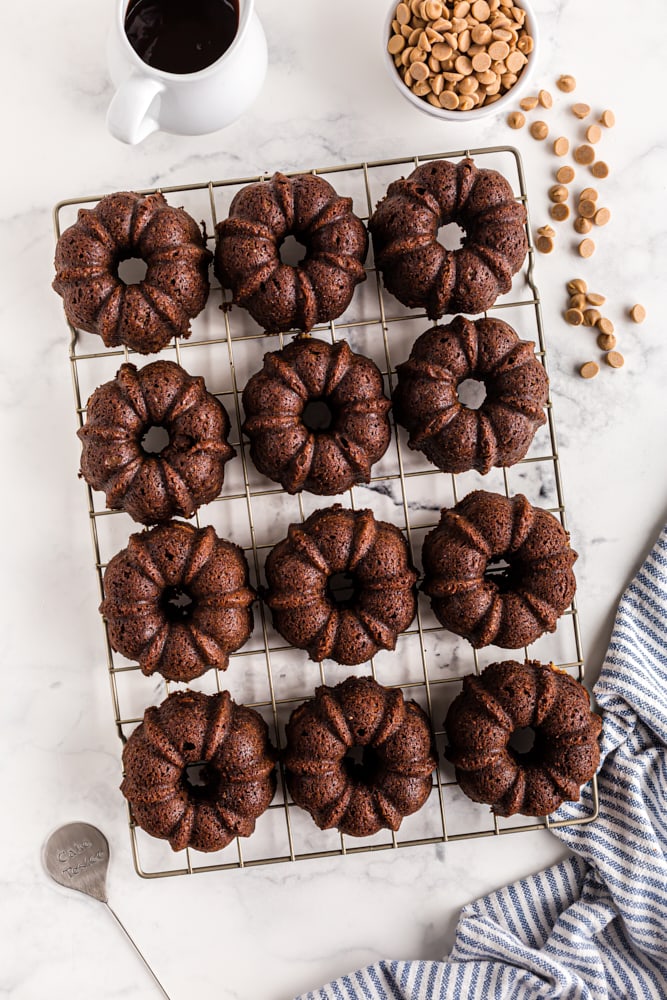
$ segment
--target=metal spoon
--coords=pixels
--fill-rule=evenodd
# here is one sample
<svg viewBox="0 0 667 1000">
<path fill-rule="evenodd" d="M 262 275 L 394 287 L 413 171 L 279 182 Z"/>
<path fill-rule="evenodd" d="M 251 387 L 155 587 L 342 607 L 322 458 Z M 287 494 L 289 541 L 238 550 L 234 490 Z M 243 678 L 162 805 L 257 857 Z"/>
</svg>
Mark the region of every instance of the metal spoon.
<svg viewBox="0 0 667 1000">
<path fill-rule="evenodd" d="M 164 998 L 170 1000 L 169 996 L 118 916 L 109 904 L 106 889 L 106 878 L 110 855 L 108 841 L 99 829 L 87 823 L 75 822 L 60 827 L 49 836 L 42 848 L 42 863 L 47 874 L 59 884 L 67 888 L 82 892 L 104 903 L 145 965 Z"/>
</svg>

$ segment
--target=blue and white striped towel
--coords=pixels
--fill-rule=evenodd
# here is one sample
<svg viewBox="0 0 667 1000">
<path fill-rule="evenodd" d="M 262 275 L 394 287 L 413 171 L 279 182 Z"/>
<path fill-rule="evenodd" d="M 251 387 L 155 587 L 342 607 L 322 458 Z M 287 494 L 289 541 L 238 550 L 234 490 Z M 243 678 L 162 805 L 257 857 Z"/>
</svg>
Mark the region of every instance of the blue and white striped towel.
<svg viewBox="0 0 667 1000">
<path fill-rule="evenodd" d="M 609 1000 L 615 998 L 667 999 L 667 527 L 621 600 L 607 656 L 594 693 L 603 711 L 602 766 L 599 775 L 600 815 L 594 823 L 552 831 L 577 853 L 564 862 L 474 902 L 462 910 L 451 955 L 444 962 L 385 961 L 344 977 L 300 1000 L 457 1000 L 463 998 L 538 1000 Z M 564 805 L 555 815 L 557 819 L 576 817 L 590 810 L 590 794 L 585 792 L 581 803 Z"/>
</svg>

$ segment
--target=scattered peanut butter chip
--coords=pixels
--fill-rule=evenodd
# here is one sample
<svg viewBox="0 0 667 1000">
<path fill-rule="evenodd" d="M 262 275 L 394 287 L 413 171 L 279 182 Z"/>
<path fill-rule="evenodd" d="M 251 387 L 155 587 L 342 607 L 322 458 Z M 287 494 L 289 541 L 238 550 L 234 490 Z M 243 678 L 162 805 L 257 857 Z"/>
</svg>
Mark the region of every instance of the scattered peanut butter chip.
<svg viewBox="0 0 667 1000">
<path fill-rule="evenodd" d="M 591 172 L 595 177 L 600 179 L 605 178 L 609 175 L 609 168 L 605 161 L 597 161 L 591 165 Z"/>
<path fill-rule="evenodd" d="M 567 323 L 575 326 L 582 325 L 584 319 L 583 312 L 577 308 L 569 308 L 565 311 L 564 317 Z"/>
<path fill-rule="evenodd" d="M 588 327 L 595 327 L 602 318 L 599 311 L 593 308 L 584 309 L 583 317 L 584 315 L 584 325 Z"/>
<path fill-rule="evenodd" d="M 539 141 L 541 141 L 547 138 L 549 131 L 547 124 L 543 121 L 538 120 L 532 123 L 530 127 L 530 133 L 533 138 Z"/>
<path fill-rule="evenodd" d="M 575 177 L 575 170 L 569 164 L 564 166 L 560 167 L 556 173 L 556 178 L 560 184 L 567 184 L 572 182 Z"/>
<path fill-rule="evenodd" d="M 588 303 L 594 306 L 599 306 L 604 304 L 606 300 L 605 296 L 598 293 L 588 292 L 586 294 L 586 299 Z"/>
<path fill-rule="evenodd" d="M 556 235 L 556 231 L 549 225 L 545 225 L 538 228 L 537 231 L 538 235 L 548 237 L 553 239 Z"/>
<path fill-rule="evenodd" d="M 555 155 L 560 156 L 566 155 L 569 149 L 569 141 L 566 137 L 562 137 L 562 136 L 555 139 L 553 146 L 553 150 Z"/>
<path fill-rule="evenodd" d="M 598 375 L 600 369 L 597 363 L 590 361 L 583 364 L 580 369 L 580 375 L 585 379 L 591 379 Z"/>
<path fill-rule="evenodd" d="M 602 134 L 600 127 L 596 124 L 592 124 L 587 128 L 586 133 L 586 138 L 588 142 L 594 144 L 600 141 Z"/>
<path fill-rule="evenodd" d="M 507 122 L 511 129 L 521 129 L 525 124 L 525 115 L 520 111 L 511 111 L 507 117 Z"/>
<path fill-rule="evenodd" d="M 596 205 L 594 201 L 582 198 L 579 202 L 578 207 L 578 211 L 580 216 L 586 219 L 592 219 L 596 213 Z"/>
<path fill-rule="evenodd" d="M 593 228 L 590 220 L 579 215 L 575 220 L 574 224 L 574 228 L 577 233 L 581 235 L 588 234 Z"/>
<path fill-rule="evenodd" d="M 548 193 L 550 200 L 553 202 L 565 202 L 568 197 L 568 188 L 561 184 L 551 186 Z"/>
<path fill-rule="evenodd" d="M 605 359 L 608 365 L 614 368 L 621 368 L 624 364 L 624 359 L 623 355 L 619 352 L 613 350 L 606 354 Z"/>
<path fill-rule="evenodd" d="M 553 99 L 551 94 L 545 89 L 541 89 L 538 93 L 538 100 L 541 106 L 548 109 L 552 107 L 553 103 Z"/>
<path fill-rule="evenodd" d="M 598 194 L 597 190 L 591 187 L 587 187 L 582 190 L 580 196 L 580 200 L 588 200 L 596 202 L 598 198 Z"/>
<path fill-rule="evenodd" d="M 568 293 L 572 295 L 577 294 L 585 294 L 587 291 L 587 284 L 585 280 L 580 278 L 569 280 L 566 286 Z"/>
<path fill-rule="evenodd" d="M 603 207 L 596 211 L 594 218 L 595 224 L 599 226 L 603 226 L 607 224 L 610 220 L 611 216 L 610 209 Z"/>
<path fill-rule="evenodd" d="M 612 350 L 617 345 L 616 337 L 612 334 L 600 333 L 597 338 L 597 343 L 601 350 L 606 351 Z"/>
<path fill-rule="evenodd" d="M 537 107 L 538 103 L 538 97 L 527 97 L 522 99 L 519 103 L 522 110 L 526 111 L 530 111 Z"/>
<path fill-rule="evenodd" d="M 644 306 L 640 304 L 633 305 L 629 311 L 629 314 L 634 323 L 643 323 L 646 317 L 646 310 Z"/>
<path fill-rule="evenodd" d="M 587 306 L 587 298 L 585 294 L 581 293 L 577 293 L 570 296 L 569 301 L 569 307 L 575 309 L 583 311 Z"/>
<path fill-rule="evenodd" d="M 586 144 L 582 144 L 574 150 L 573 156 L 576 162 L 583 165 L 588 165 L 593 163 L 595 159 L 595 152 L 591 145 Z"/>
<path fill-rule="evenodd" d="M 553 204 L 550 208 L 550 216 L 556 221 L 561 222 L 566 220 L 569 216 L 570 210 L 567 204 L 563 202 Z"/>
<path fill-rule="evenodd" d="M 574 103 L 571 109 L 573 114 L 580 119 L 584 119 L 590 114 L 591 110 L 590 106 L 584 103 Z"/>
<path fill-rule="evenodd" d="M 589 258 L 595 253 L 595 244 L 592 239 L 586 238 L 579 243 L 578 248 L 579 255 L 584 258 Z"/>
<path fill-rule="evenodd" d="M 610 110 L 604 110 L 599 120 L 606 128 L 612 128 L 615 124 L 615 117 L 614 113 Z"/>
<path fill-rule="evenodd" d="M 600 317 L 597 321 L 597 326 L 600 332 L 606 334 L 614 334 L 614 326 L 611 320 L 605 317 Z"/>
<path fill-rule="evenodd" d="M 539 252 L 544 253 L 551 253 L 554 248 L 554 242 L 551 238 L 544 236 L 539 236 L 536 242 L 536 247 Z"/>
<path fill-rule="evenodd" d="M 576 80 L 572 75 L 564 74 L 559 77 L 557 81 L 557 86 L 560 91 L 566 93 L 572 93 L 576 88 Z"/>
</svg>

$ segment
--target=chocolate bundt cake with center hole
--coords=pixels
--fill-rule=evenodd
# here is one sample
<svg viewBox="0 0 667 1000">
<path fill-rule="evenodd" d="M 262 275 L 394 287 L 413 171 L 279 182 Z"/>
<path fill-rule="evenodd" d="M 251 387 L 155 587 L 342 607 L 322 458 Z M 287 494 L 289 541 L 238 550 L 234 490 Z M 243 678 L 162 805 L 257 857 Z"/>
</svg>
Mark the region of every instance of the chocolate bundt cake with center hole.
<svg viewBox="0 0 667 1000">
<path fill-rule="evenodd" d="M 246 642 L 253 629 L 252 603 L 257 596 L 248 583 L 248 567 L 242 548 L 217 536 L 212 527 L 198 529 L 186 523 L 171 522 L 129 537 L 128 546 L 110 560 L 104 574 L 104 599 L 99 608 L 106 621 L 109 640 L 113 649 L 129 659 L 137 661 L 146 676 L 157 672 L 169 680 L 188 682 L 213 667 L 223 670 L 227 668 L 230 654 Z"/>
<path fill-rule="evenodd" d="M 352 199 L 338 196 L 334 188 L 323 178 L 310 173 L 290 178 L 277 172 L 270 181 L 248 185 L 233 198 L 228 218 L 216 227 L 215 273 L 223 286 L 232 290 L 234 303 L 243 306 L 268 333 L 297 329 L 307 332 L 315 325 L 327 322 L 340 316 L 349 305 L 356 285 L 366 277 L 363 265 L 368 247 L 366 228 L 352 210 Z M 306 247 L 306 255 L 297 267 L 281 262 L 280 247 L 289 234 Z"/>
<path fill-rule="evenodd" d="M 147 524 L 168 520 L 174 516 L 191 517 L 200 506 L 213 500 L 220 492 L 224 479 L 224 465 L 235 453 L 228 443 L 229 419 L 223 405 L 207 391 L 202 377 L 192 377 L 176 363 L 160 360 L 139 370 L 132 364 L 123 364 L 114 379 L 97 388 L 87 403 L 86 421 L 77 434 L 82 442 L 81 474 L 93 489 L 105 491 L 107 508 L 126 511 L 134 520 Z M 152 454 L 145 451 L 144 438 L 154 426 L 168 433 L 168 442 L 160 452 Z"/>
<path fill-rule="evenodd" d="M 532 816 L 545 816 L 557 809 L 564 801 L 577 801 L 580 795 L 580 786 L 592 778 L 599 764 L 600 754 L 598 740 L 602 723 L 599 716 L 591 712 L 589 695 L 583 686 L 563 671 L 536 661 L 525 662 L 508 661 L 490 664 L 479 676 L 469 675 L 463 679 L 463 689 L 450 706 L 445 723 L 449 745 L 444 754 L 455 766 L 457 780 L 463 792 L 474 801 L 489 804 L 496 815 L 510 816 L 516 813 Z M 513 733 L 527 727 L 533 730 L 535 739 L 532 749 L 525 753 L 516 752 L 510 744 Z"/>
<path fill-rule="evenodd" d="M 500 319 L 484 318 L 473 322 L 459 315 L 448 326 L 436 326 L 422 334 L 413 345 L 409 360 L 397 366 L 398 383 L 393 396 L 395 420 L 409 430 L 409 447 L 419 451 L 444 472 L 458 473 L 474 469 L 485 475 L 493 466 L 510 467 L 524 457 L 537 430 L 546 420 L 544 409 L 548 396 L 548 381 L 544 368 L 535 356 L 533 343 L 520 340 L 515 331 Z M 487 395 L 478 409 L 469 408 L 459 400 L 458 387 L 468 379 L 482 381 Z"/>
<path fill-rule="evenodd" d="M 246 417 L 242 429 L 251 441 L 250 455 L 259 471 L 278 482 L 291 494 L 304 490 L 321 495 L 339 494 L 356 483 L 369 482 L 372 465 L 386 452 L 391 436 L 388 414 L 391 404 L 384 395 L 382 375 L 373 361 L 362 355 L 353 353 L 346 341 L 331 344 L 308 337 L 299 337 L 280 351 L 266 353 L 262 370 L 251 377 L 243 392 L 243 404 Z M 314 431 L 308 422 L 308 406 L 314 403 L 323 405 L 331 424 Z"/>
<path fill-rule="evenodd" d="M 286 729 L 287 743 L 284 758 L 288 788 L 296 804 L 308 811 L 320 829 L 338 828 L 339 832 L 358 837 L 370 836 L 385 828 L 397 831 L 403 818 L 424 806 L 432 787 L 432 773 L 437 765 L 428 717 L 414 701 L 406 702 L 400 689 L 387 689 L 369 677 L 351 677 L 334 687 L 318 687 L 314 697 L 300 706 L 293 712 Z M 360 748 L 363 754 L 361 763 L 355 762 L 349 751 Z"/>
<path fill-rule="evenodd" d="M 470 158 L 456 163 L 445 160 L 426 161 L 408 176 L 391 183 L 384 198 L 379 202 L 369 222 L 376 265 L 382 274 L 386 288 L 405 306 L 425 309 L 429 319 L 459 312 L 475 314 L 488 310 L 500 294 L 510 291 L 513 276 L 522 266 L 528 247 L 525 229 L 526 213 L 524 206 L 516 201 L 510 184 L 498 171 L 478 168 Z M 449 251 L 438 240 L 438 228 L 455 222 L 464 232 L 462 247 Z"/>
<path fill-rule="evenodd" d="M 341 664 L 354 665 L 368 660 L 381 649 L 395 649 L 398 634 L 409 626 L 416 613 L 415 573 L 406 539 L 395 525 L 375 519 L 371 510 L 352 511 L 336 505 L 313 512 L 303 524 L 290 524 L 287 538 L 278 543 L 269 554 L 265 569 L 268 586 L 264 599 L 272 612 L 274 628 L 291 644 L 306 651 L 313 661 L 331 658 Z"/>
<path fill-rule="evenodd" d="M 269 740 L 266 723 L 256 711 L 234 702 L 227 691 L 212 695 L 187 691 L 172 693 L 159 707 L 149 707 L 144 714 L 143 721 L 130 736 L 123 751 L 124 778 L 121 788 L 137 824 L 151 836 L 168 840 L 174 852 L 188 847 L 204 852 L 222 850 L 235 836 L 248 837 L 254 832 L 256 820 L 269 806 L 276 789 L 275 764 L 276 754 Z M 196 782 L 190 780 L 189 768 L 197 768 Z"/>
<path fill-rule="evenodd" d="M 55 257 L 56 277 L 52 286 L 63 299 L 66 316 L 72 325 L 82 330 L 100 335 L 107 347 L 126 346 L 142 354 L 158 352 L 172 337 L 190 337 L 190 321 L 204 308 L 209 292 L 208 268 L 212 257 L 195 220 L 181 208 L 170 207 L 161 193 L 143 196 L 132 192 L 119 192 L 105 197 L 92 209 L 80 209 L 77 221 L 59 237 Z M 139 258 L 147 264 L 146 276 L 138 284 L 125 284 L 118 274 L 119 263 L 131 258 Z"/>
<path fill-rule="evenodd" d="M 576 587 L 572 566 L 578 556 L 569 546 L 569 536 L 555 517 L 548 511 L 532 506 L 522 494 L 510 498 L 494 493 L 474 490 L 451 509 L 442 509 L 439 525 L 426 536 L 423 547 L 424 580 L 421 589 L 430 597 L 434 614 L 445 628 L 468 639 L 476 649 L 490 644 L 513 649 L 529 644 L 547 631 L 554 632 L 558 619 L 571 603 Z"/>
</svg>

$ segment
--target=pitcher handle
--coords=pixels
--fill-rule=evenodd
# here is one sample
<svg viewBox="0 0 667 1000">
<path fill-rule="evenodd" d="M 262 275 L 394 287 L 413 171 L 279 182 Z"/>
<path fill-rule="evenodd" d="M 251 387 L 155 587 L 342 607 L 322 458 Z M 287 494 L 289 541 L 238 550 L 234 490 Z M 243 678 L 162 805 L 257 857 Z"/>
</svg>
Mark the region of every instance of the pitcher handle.
<svg viewBox="0 0 667 1000">
<path fill-rule="evenodd" d="M 148 113 L 155 98 L 165 89 L 160 81 L 137 75 L 133 75 L 119 87 L 112 99 L 107 112 L 107 126 L 111 134 L 117 139 L 125 143 L 133 145 L 141 142 L 149 135 L 159 129 L 159 124 L 156 118 Z"/>
</svg>

